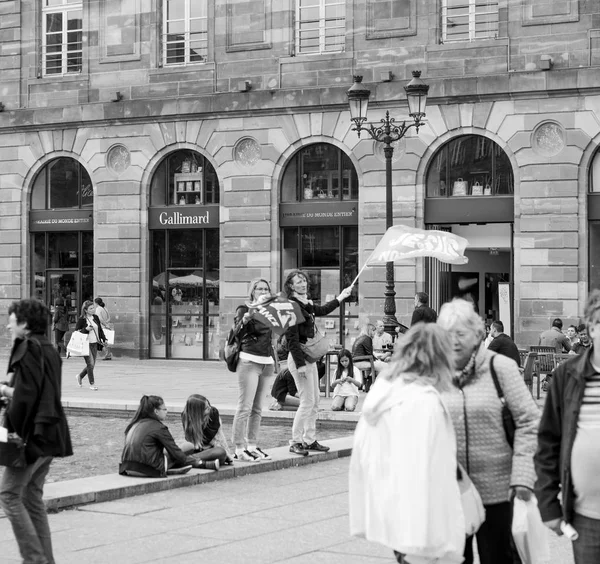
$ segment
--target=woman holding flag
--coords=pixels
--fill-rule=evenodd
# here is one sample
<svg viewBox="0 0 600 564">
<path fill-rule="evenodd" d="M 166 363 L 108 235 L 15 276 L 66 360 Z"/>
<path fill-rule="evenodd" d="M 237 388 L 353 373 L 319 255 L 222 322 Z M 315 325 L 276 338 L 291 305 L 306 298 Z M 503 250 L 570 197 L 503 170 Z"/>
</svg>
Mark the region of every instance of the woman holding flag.
<svg viewBox="0 0 600 564">
<path fill-rule="evenodd" d="M 262 414 L 262 404 L 269 397 L 274 371 L 274 356 L 271 326 L 265 324 L 253 315 L 255 306 L 271 297 L 271 288 L 268 281 L 260 278 L 251 281 L 249 289 L 249 300 L 237 308 L 235 318 L 235 329 L 240 339 L 241 346 L 237 370 L 239 394 L 238 403 L 233 423 L 233 440 L 235 447 L 234 459 L 246 462 L 257 462 L 263 460 L 270 460 L 270 456 L 257 446 Z"/>
<path fill-rule="evenodd" d="M 308 450 L 326 452 L 330 447 L 319 444 L 316 439 L 316 423 L 319 400 L 319 380 L 316 362 L 307 357 L 306 350 L 301 347 L 315 336 L 316 330 L 314 318 L 326 315 L 338 308 L 341 302 L 351 295 L 352 286 L 345 288 L 337 298 L 321 306 L 313 304 L 308 295 L 308 277 L 302 270 L 292 270 L 285 279 L 284 290 L 291 302 L 296 302 L 299 306 L 304 320 L 300 323 L 293 325 L 287 330 L 286 335 L 289 350 L 288 363 L 288 368 L 293 377 L 300 396 L 300 404 L 292 425 L 292 439 L 290 443 L 290 452 L 304 456 L 308 455 Z"/>
</svg>

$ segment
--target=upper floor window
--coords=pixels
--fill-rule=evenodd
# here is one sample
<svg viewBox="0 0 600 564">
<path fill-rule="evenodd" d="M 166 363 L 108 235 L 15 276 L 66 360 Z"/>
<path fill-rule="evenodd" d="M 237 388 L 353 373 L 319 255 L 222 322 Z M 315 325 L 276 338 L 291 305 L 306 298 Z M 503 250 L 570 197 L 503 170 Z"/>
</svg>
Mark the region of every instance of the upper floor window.
<svg viewBox="0 0 600 564">
<path fill-rule="evenodd" d="M 442 43 L 457 41 L 472 41 L 497 37 L 499 16 L 498 0 L 442 0 Z"/>
<path fill-rule="evenodd" d="M 82 69 L 83 4 L 81 0 L 44 0 L 43 9 L 43 28 L 42 49 L 43 75 L 61 75 L 69 73 L 79 73 Z"/>
<path fill-rule="evenodd" d="M 207 58 L 207 0 L 164 0 L 163 5 L 163 65 L 181 65 L 206 62 Z"/>
<path fill-rule="evenodd" d="M 314 54 L 345 51 L 346 17 L 346 0 L 297 0 L 296 7 L 296 23 L 295 36 L 297 54 Z"/>
</svg>

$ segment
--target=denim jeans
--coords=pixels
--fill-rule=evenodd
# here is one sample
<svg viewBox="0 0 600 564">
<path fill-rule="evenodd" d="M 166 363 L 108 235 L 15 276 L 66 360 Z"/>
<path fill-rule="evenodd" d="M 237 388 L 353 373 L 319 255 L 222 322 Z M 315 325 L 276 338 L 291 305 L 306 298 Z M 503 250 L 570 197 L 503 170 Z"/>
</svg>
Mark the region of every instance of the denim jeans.
<svg viewBox="0 0 600 564">
<path fill-rule="evenodd" d="M 43 501 L 43 491 L 44 483 L 52 461 L 52 457 L 46 456 L 40 458 L 25 468 L 5 468 L 0 487 L 0 503 L 11 524 L 24 563 L 31 564 L 54 564 L 51 537 L 47 514 Z"/>
<path fill-rule="evenodd" d="M 310 445 L 316 441 L 316 423 L 320 396 L 318 371 L 316 363 L 306 362 L 306 366 L 305 376 L 300 376 L 297 369 L 291 353 L 288 355 L 288 368 L 293 377 L 300 396 L 300 405 L 294 419 L 292 429 L 292 439 L 289 444 L 301 443 L 304 442 Z"/>
<path fill-rule="evenodd" d="M 340 411 L 344 410 L 349 411 L 354 411 L 358 402 L 358 396 L 334 396 L 332 402 L 331 407 L 332 411 Z"/>
<path fill-rule="evenodd" d="M 240 358 L 237 369 L 239 395 L 237 408 L 233 423 L 232 434 L 233 443 L 237 449 L 243 449 L 250 445 L 256 446 L 262 417 L 262 406 L 270 397 L 270 393 L 274 371 L 274 365 L 267 365 Z"/>
<path fill-rule="evenodd" d="M 96 362 L 97 354 L 97 343 L 89 343 L 90 356 L 84 356 L 83 358 L 87 366 L 80 372 L 79 376 L 83 379 L 87 374 L 89 381 L 90 385 L 94 385 L 95 381 L 94 376 L 94 367 Z"/>
<path fill-rule="evenodd" d="M 573 548 L 575 564 L 581 564 L 596 563 L 600 562 L 600 520 L 586 517 L 576 513 L 575 512 L 572 524 L 579 535 L 578 539 L 573 542 Z"/>
</svg>

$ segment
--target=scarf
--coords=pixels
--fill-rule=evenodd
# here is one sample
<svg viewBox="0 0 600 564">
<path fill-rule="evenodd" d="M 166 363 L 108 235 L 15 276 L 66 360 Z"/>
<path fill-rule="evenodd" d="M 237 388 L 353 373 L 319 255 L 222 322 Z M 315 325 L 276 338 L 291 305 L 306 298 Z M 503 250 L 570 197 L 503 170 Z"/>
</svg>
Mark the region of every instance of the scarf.
<svg viewBox="0 0 600 564">
<path fill-rule="evenodd" d="M 461 389 L 470 381 L 474 378 L 475 372 L 475 367 L 476 357 L 480 347 L 478 345 L 474 350 L 465 367 L 461 370 L 456 370 L 453 379 L 453 384 L 460 389 Z"/>
</svg>

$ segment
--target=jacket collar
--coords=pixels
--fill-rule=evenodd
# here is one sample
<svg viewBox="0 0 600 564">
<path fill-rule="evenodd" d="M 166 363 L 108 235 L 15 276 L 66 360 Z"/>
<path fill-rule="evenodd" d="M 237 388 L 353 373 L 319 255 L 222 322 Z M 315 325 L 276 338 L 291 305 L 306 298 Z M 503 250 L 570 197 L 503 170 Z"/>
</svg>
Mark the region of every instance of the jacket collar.
<svg viewBox="0 0 600 564">
<path fill-rule="evenodd" d="M 33 338 L 40 342 L 41 346 L 42 345 L 48 342 L 47 338 L 42 334 L 35 334 L 27 337 L 15 339 L 11 352 L 9 364 L 9 370 L 12 365 L 18 362 L 23 359 L 28 350 L 29 346 L 29 341 Z"/>
<path fill-rule="evenodd" d="M 572 361 L 569 358 L 566 370 L 569 377 L 574 378 L 580 382 L 582 382 L 596 374 L 596 372 L 591 363 L 591 358 L 593 347 L 589 347 L 586 351 L 575 357 Z"/>
</svg>

